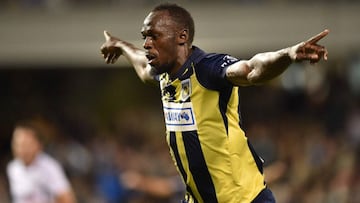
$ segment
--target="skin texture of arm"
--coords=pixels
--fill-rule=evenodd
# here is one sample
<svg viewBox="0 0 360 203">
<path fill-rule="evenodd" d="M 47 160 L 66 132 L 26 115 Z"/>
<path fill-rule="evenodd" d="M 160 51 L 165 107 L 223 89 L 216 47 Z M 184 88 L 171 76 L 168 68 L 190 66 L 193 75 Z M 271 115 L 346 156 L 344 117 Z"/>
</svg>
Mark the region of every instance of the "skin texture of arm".
<svg viewBox="0 0 360 203">
<path fill-rule="evenodd" d="M 310 63 L 316 63 L 322 59 L 327 60 L 327 50 L 323 46 L 316 44 L 319 40 L 326 36 L 329 32 L 329 30 L 324 30 L 324 31 L 306 41 L 300 43 L 291 47 L 279 50 L 280 51 L 261 53 L 257 54 L 249 60 L 242 60 L 228 67 L 226 71 L 226 76 L 229 81 L 235 85 L 240 86 L 263 84 L 263 83 L 272 79 L 279 75 L 288 68 L 291 63 L 295 61 L 310 61 Z"/>
</svg>

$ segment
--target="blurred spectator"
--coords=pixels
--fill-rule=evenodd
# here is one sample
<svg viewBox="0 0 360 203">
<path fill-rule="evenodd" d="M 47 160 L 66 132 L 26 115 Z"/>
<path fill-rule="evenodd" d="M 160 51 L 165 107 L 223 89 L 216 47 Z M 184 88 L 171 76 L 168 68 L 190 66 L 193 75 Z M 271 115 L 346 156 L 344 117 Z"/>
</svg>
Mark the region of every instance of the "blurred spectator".
<svg viewBox="0 0 360 203">
<path fill-rule="evenodd" d="M 16 125 L 13 133 L 12 144 L 13 153 L 15 158 L 8 165 L 7 171 L 9 179 L 11 196 L 12 196 L 12 203 L 75 203 L 76 201 L 70 184 L 61 166 L 58 162 L 43 151 L 42 140 L 43 139 L 41 133 L 36 126 L 29 122 L 23 122 Z"/>
</svg>

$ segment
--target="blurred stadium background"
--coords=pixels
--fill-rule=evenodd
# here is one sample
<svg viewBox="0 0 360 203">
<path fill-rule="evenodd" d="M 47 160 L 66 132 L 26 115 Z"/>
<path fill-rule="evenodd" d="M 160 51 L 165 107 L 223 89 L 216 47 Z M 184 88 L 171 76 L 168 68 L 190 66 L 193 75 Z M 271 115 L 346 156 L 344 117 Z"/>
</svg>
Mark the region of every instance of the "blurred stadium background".
<svg viewBox="0 0 360 203">
<path fill-rule="evenodd" d="M 140 30 L 144 18 L 153 6 L 162 1 L 152 0 L 0 0 L 0 203 L 9 203 L 8 184 L 5 171 L 6 165 L 11 158 L 10 139 L 14 123 L 21 119 L 33 119 L 47 136 L 47 151 L 61 161 L 74 187 L 79 202 L 92 203 L 147 202 L 166 203 L 179 202 L 184 189 L 171 161 L 165 141 L 162 112 L 158 89 L 150 86 L 143 85 L 123 58 L 117 65 L 105 65 L 99 53 L 99 48 L 104 41 L 103 34 L 104 29 L 141 47 Z M 266 178 L 280 203 L 351 203 L 360 202 L 360 108 L 359 104 L 360 94 L 360 3 L 355 0 L 306 1 L 284 0 L 255 0 L 195 1 L 173 1 L 184 6 L 193 14 L 196 26 L 195 44 L 210 52 L 225 52 L 240 58 L 248 58 L 258 52 L 280 49 L 294 44 L 328 28 L 332 32 L 320 42 L 326 45 L 329 51 L 329 60 L 313 66 L 305 63 L 292 65 L 282 76 L 265 86 L 242 88 L 242 110 L 245 129 L 249 138 L 266 161 Z"/>
</svg>

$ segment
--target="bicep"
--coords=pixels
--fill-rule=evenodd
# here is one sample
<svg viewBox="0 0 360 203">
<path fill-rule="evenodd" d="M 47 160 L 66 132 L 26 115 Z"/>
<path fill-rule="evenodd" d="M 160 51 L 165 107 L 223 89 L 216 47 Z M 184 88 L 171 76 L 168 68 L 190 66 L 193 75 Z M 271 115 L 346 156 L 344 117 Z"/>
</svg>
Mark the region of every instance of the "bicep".
<svg viewBox="0 0 360 203">
<path fill-rule="evenodd" d="M 249 81 L 249 75 L 252 70 L 249 65 L 249 61 L 245 60 L 241 60 L 227 67 L 226 72 L 226 79 L 234 85 L 239 86 L 245 86 L 253 84 Z"/>
</svg>

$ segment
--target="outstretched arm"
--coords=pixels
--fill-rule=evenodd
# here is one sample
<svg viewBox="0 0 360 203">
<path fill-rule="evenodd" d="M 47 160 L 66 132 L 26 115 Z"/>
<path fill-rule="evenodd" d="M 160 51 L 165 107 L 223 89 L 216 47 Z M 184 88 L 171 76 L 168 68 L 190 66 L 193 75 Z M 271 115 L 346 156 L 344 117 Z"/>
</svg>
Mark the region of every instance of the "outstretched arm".
<svg viewBox="0 0 360 203">
<path fill-rule="evenodd" d="M 316 63 L 322 59 L 327 60 L 327 50 L 322 46 L 317 44 L 317 42 L 328 34 L 330 30 L 324 30 L 324 31 L 306 41 L 300 43 L 291 47 L 283 49 L 273 52 L 269 52 L 257 54 L 249 60 L 242 60 L 228 67 L 226 71 L 226 76 L 229 81 L 235 85 L 241 86 L 242 85 L 246 85 L 261 84 L 276 77 L 286 70 L 291 63 L 295 61 L 310 61 L 310 63 Z"/>
<path fill-rule="evenodd" d="M 142 81 L 145 82 L 153 81 L 155 75 L 153 74 L 151 66 L 147 63 L 147 59 L 144 51 L 136 47 L 132 44 L 112 36 L 106 31 L 104 31 L 105 43 L 101 47 L 101 52 L 107 64 L 114 64 L 121 55 L 124 55 L 134 68 L 137 74 Z"/>
</svg>

